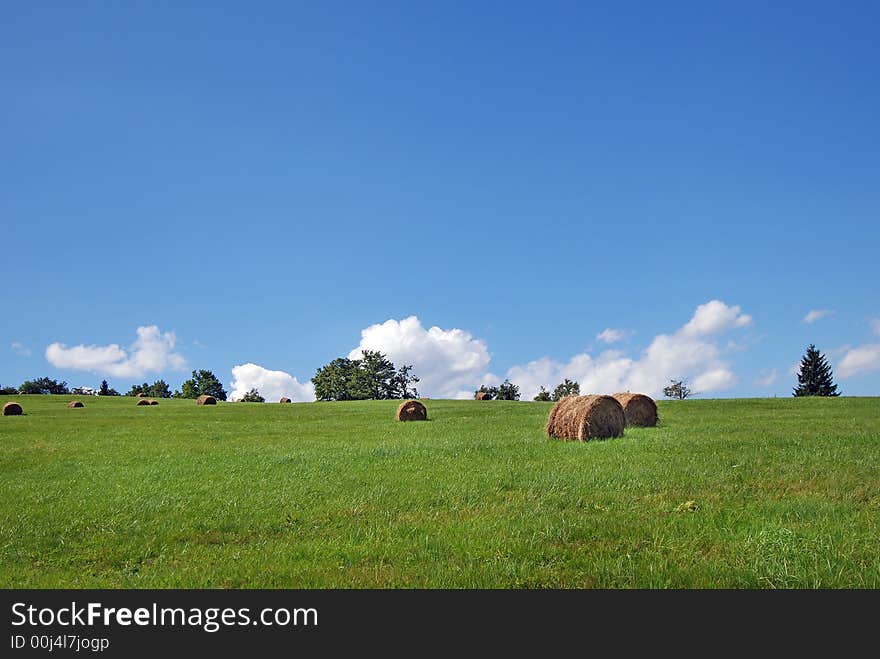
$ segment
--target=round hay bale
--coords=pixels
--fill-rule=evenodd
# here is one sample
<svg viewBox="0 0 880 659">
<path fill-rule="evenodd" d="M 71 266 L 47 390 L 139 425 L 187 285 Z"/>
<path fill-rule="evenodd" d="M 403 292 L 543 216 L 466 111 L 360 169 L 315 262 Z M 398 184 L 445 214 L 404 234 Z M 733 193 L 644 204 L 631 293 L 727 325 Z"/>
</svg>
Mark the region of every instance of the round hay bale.
<svg viewBox="0 0 880 659">
<path fill-rule="evenodd" d="M 144 398 L 148 397 L 148 394 L 143 392 L 141 392 L 135 395 L 139 398 Z"/>
<path fill-rule="evenodd" d="M 208 395 L 201 395 L 196 399 L 197 405 L 216 405 L 217 403 L 216 398 L 212 396 Z"/>
<path fill-rule="evenodd" d="M 2 412 L 3 416 L 22 415 L 23 411 L 21 405 L 16 402 L 11 401 L 3 404 Z"/>
<path fill-rule="evenodd" d="M 281 397 L 281 398 L 279 401 L 279 403 L 290 403 L 292 402 L 290 398 L 285 397 Z"/>
<path fill-rule="evenodd" d="M 68 408 L 83 408 L 84 404 L 80 401 L 70 401 L 67 405 Z"/>
<path fill-rule="evenodd" d="M 148 401 L 148 403 L 150 406 L 154 406 L 159 404 L 158 401 L 152 399 Z"/>
<path fill-rule="evenodd" d="M 491 398 L 489 393 L 484 391 L 480 391 L 475 393 L 475 400 L 491 400 Z"/>
<path fill-rule="evenodd" d="M 407 400 L 400 404 L 396 413 L 396 419 L 399 421 L 422 421 L 427 420 L 427 411 L 425 406 L 420 402 L 416 400 Z"/>
<path fill-rule="evenodd" d="M 563 398 L 551 410 L 547 430 L 548 436 L 557 438 L 584 441 L 595 438 L 619 437 L 623 435 L 626 421 L 622 406 L 614 397 L 605 395 L 595 395 L 593 396 L 572 396 Z"/>
<path fill-rule="evenodd" d="M 657 407 L 655 401 L 647 395 L 636 393 L 616 393 L 613 397 L 620 403 L 624 410 L 627 426 L 632 426 L 653 427 L 657 425 L 658 419 Z"/>
<path fill-rule="evenodd" d="M 136 405 L 139 406 L 148 406 L 151 404 L 150 401 L 145 398 L 141 398 L 137 401 Z"/>
<path fill-rule="evenodd" d="M 551 409 L 548 416 L 548 420 L 546 428 L 547 435 L 551 437 L 556 437 L 560 436 L 556 431 L 556 422 L 557 418 L 561 418 L 567 415 L 568 408 L 575 404 L 580 396 L 574 395 L 562 397 Z"/>
</svg>

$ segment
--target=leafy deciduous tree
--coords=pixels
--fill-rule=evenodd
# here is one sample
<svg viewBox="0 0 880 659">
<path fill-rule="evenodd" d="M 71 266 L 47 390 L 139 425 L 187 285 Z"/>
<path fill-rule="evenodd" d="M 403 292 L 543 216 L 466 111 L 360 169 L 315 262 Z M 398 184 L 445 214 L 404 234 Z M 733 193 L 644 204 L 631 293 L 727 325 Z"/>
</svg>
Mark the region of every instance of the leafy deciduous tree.
<svg viewBox="0 0 880 659">
<path fill-rule="evenodd" d="M 503 383 L 498 388 L 496 398 L 498 400 L 505 400 L 518 401 L 520 397 L 519 387 L 511 382 L 506 378 Z"/>
<path fill-rule="evenodd" d="M 537 395 L 532 400 L 542 402 L 547 402 L 552 400 L 550 393 L 542 385 Z"/>
<path fill-rule="evenodd" d="M 70 393 L 66 381 L 59 382 L 46 377 L 31 381 L 25 381 L 19 388 L 19 394 L 58 394 L 65 395 Z"/>
<path fill-rule="evenodd" d="M 557 385 L 554 390 L 552 396 L 552 401 L 558 401 L 565 396 L 576 395 L 580 394 L 579 382 L 565 378 L 563 382 Z"/>
<path fill-rule="evenodd" d="M 240 400 L 240 402 L 250 402 L 263 403 L 265 402 L 265 398 L 259 394 L 258 390 L 252 387 Z"/>
<path fill-rule="evenodd" d="M 227 393 L 223 388 L 222 384 L 210 370 L 193 370 L 191 379 L 184 381 L 179 392 L 175 392 L 177 397 L 186 398 L 197 398 L 201 395 L 208 395 L 222 401 L 227 400 Z"/>
</svg>

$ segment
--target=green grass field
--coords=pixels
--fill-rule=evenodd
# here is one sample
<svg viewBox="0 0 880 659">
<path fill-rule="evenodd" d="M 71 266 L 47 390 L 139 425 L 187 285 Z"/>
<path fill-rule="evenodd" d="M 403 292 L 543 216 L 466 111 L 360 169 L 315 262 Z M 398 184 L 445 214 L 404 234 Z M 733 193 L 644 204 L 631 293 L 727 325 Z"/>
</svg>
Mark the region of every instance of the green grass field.
<svg viewBox="0 0 880 659">
<path fill-rule="evenodd" d="M 296 404 L 227 404 L 199 408 L 193 401 L 163 400 L 158 407 L 136 407 L 133 398 L 83 398 L 85 409 L 67 409 L 63 396 L 18 396 L 26 415 L 0 419 L 0 587 L 218 588 L 433 587 L 471 588 L 716 587 L 753 588 L 880 587 L 880 398 L 709 400 L 660 403 L 661 427 L 627 430 L 625 438 L 584 443 L 547 440 L 542 431 L 551 404 L 428 400 L 429 422 L 396 423 L 394 401 Z"/>
</svg>

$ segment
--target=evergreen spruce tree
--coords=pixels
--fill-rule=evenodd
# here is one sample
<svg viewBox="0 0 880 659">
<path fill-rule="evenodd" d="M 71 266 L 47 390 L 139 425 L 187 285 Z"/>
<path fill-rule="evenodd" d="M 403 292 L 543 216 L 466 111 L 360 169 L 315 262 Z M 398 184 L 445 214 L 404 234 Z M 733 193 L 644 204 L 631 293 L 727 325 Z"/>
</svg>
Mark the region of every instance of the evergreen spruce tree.
<svg viewBox="0 0 880 659">
<path fill-rule="evenodd" d="M 837 390 L 837 386 L 833 381 L 833 374 L 824 355 L 819 352 L 812 343 L 808 348 L 801 362 L 800 370 L 797 376 L 799 385 L 793 391 L 793 396 L 839 396 L 840 394 Z"/>
</svg>

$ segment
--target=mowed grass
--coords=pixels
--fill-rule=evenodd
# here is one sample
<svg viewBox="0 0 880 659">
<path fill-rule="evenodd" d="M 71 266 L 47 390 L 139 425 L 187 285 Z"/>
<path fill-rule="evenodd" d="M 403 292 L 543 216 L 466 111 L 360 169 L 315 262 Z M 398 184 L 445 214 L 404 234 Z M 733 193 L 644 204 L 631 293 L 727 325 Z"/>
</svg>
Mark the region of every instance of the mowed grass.
<svg viewBox="0 0 880 659">
<path fill-rule="evenodd" d="M 627 430 L 624 438 L 584 443 L 551 441 L 542 432 L 551 404 L 428 400 L 429 422 L 396 423 L 394 401 L 296 404 L 226 404 L 200 408 L 192 401 L 164 400 L 157 407 L 136 407 L 133 398 L 84 398 L 85 409 L 66 409 L 67 396 L 18 396 L 26 416 L 0 418 L 0 587 L 216 588 L 433 587 L 471 588 L 716 587 L 753 588 L 880 587 L 880 398 L 711 400 L 660 402 L 661 427 Z"/>
</svg>

